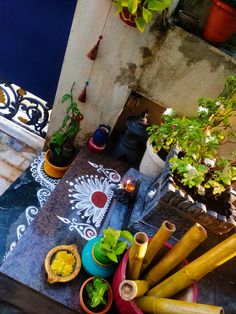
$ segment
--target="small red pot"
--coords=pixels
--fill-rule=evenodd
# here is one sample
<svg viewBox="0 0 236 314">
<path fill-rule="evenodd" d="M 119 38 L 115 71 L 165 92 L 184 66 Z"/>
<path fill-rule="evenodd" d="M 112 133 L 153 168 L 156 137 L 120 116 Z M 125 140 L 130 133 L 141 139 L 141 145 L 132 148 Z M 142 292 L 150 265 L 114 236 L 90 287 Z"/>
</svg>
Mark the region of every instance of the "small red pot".
<svg viewBox="0 0 236 314">
<path fill-rule="evenodd" d="M 236 9 L 235 9 L 223 2 L 219 0 L 212 0 L 212 5 L 204 29 L 203 33 L 203 37 L 209 42 L 214 44 L 218 44 L 223 43 L 233 35 L 236 31 Z"/>
<path fill-rule="evenodd" d="M 121 298 L 119 294 L 119 286 L 122 281 L 126 279 L 126 270 L 128 259 L 129 251 L 127 251 L 117 268 L 113 277 L 113 281 L 112 286 L 113 290 L 114 298 L 118 312 L 121 314 L 144 314 L 134 301 L 126 301 L 122 299 Z M 179 299 L 190 302 L 196 302 L 197 300 L 198 292 L 197 283 L 195 282 L 187 288 L 182 291 L 184 292 Z M 173 247 L 170 243 L 166 242 L 165 245 L 169 248 Z M 184 265 L 188 264 L 188 260 L 184 260 Z"/>
<path fill-rule="evenodd" d="M 123 10 L 120 14 L 120 18 L 123 22 L 129 26 L 136 28 L 137 28 L 135 21 L 135 17 L 137 16 L 130 14 L 130 13 L 127 8 L 123 8 Z"/>
</svg>

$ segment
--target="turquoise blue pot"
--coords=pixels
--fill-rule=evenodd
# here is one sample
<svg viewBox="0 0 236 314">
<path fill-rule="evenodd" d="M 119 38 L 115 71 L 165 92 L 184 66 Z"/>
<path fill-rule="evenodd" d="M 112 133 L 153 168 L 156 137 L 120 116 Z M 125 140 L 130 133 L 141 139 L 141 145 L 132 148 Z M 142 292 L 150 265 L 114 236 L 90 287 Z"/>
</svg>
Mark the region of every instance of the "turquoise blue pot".
<svg viewBox="0 0 236 314">
<path fill-rule="evenodd" d="M 116 264 L 111 262 L 111 263 L 106 265 L 102 264 L 95 260 L 93 253 L 93 248 L 96 243 L 101 239 L 101 237 L 97 237 L 87 242 L 82 251 L 82 263 L 83 267 L 87 273 L 92 275 L 93 276 L 100 276 L 104 278 L 106 278 L 112 276 L 116 267 Z"/>
</svg>

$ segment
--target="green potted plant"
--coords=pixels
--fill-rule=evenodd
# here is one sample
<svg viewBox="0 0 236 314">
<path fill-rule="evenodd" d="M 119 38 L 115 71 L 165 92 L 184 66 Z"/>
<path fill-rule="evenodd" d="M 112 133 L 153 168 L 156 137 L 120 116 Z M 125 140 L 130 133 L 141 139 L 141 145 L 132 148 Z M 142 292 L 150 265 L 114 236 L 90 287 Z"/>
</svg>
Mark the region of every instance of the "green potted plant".
<svg viewBox="0 0 236 314">
<path fill-rule="evenodd" d="M 45 157 L 44 170 L 49 176 L 56 178 L 62 177 L 64 173 L 73 159 L 75 155 L 75 148 L 73 144 L 74 139 L 76 135 L 79 130 L 80 122 L 83 118 L 79 108 L 73 97 L 73 89 L 75 84 L 74 82 L 71 88 L 70 93 L 64 94 L 61 101 L 63 105 L 63 103 L 68 102 L 68 107 L 64 118 L 60 127 L 52 136 L 49 142 L 49 149 L 47 152 Z"/>
<path fill-rule="evenodd" d="M 119 257 L 123 254 L 125 250 L 128 246 L 128 242 L 132 244 L 133 238 L 132 234 L 126 230 L 116 230 L 110 227 L 109 227 L 103 231 L 103 236 L 99 236 L 87 242 L 83 249 L 82 254 L 82 263 L 84 268 L 89 274 L 94 275 L 98 275 L 104 277 L 108 277 L 112 275 L 118 262 Z"/>
<path fill-rule="evenodd" d="M 189 120 L 184 117 L 180 118 L 176 116 L 175 111 L 171 108 L 167 108 L 162 115 L 162 120 L 161 125 L 153 124 L 147 128 L 147 132 L 149 137 L 147 143 L 147 147 L 144 155 L 141 161 L 139 169 L 142 173 L 146 175 L 151 177 L 155 177 L 160 174 L 165 164 L 165 161 L 169 151 L 175 146 L 178 138 L 182 136 L 186 129 L 186 127 L 189 122 Z"/>
<path fill-rule="evenodd" d="M 153 17 L 153 13 L 162 11 L 170 6 L 171 0 L 112 0 L 117 8 L 117 12 L 120 16 L 123 21 L 130 26 L 137 27 L 142 33 L 144 30 L 146 25 L 151 22 Z"/>
<path fill-rule="evenodd" d="M 222 156 L 220 152 L 222 146 L 232 141 L 236 136 L 236 132 L 232 124 L 231 119 L 236 116 L 236 98 L 232 97 L 221 97 L 216 100 L 207 98 L 200 98 L 198 107 L 199 116 L 191 121 L 186 132 L 178 140 L 178 144 L 181 152 L 178 156 L 174 156 L 170 160 L 172 171 L 180 178 L 181 184 L 189 188 L 194 188 L 196 194 L 205 195 L 209 198 L 212 196 L 218 196 L 224 192 L 236 179 L 235 157 L 234 153 L 230 156 L 226 157 Z"/>
<path fill-rule="evenodd" d="M 104 314 L 108 312 L 110 310 L 112 303 L 113 299 L 113 295 L 112 290 L 108 282 L 104 279 L 100 277 L 96 276 L 97 277 L 91 277 L 89 278 L 82 284 L 79 295 L 80 299 L 80 304 L 82 308 L 85 312 L 89 314 L 96 313 Z"/>
<path fill-rule="evenodd" d="M 236 0 L 212 0 L 212 3 L 203 32 L 203 37 L 211 43 L 216 44 L 224 43 L 228 39 L 236 32 Z"/>
</svg>

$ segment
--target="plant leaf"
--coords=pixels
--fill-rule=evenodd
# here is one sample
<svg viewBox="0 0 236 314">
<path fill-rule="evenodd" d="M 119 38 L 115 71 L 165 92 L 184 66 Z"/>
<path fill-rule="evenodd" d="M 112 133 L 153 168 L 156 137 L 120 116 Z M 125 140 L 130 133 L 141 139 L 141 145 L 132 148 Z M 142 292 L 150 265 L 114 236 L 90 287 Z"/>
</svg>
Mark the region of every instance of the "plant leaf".
<svg viewBox="0 0 236 314">
<path fill-rule="evenodd" d="M 133 237 L 133 235 L 127 230 L 122 230 L 120 234 L 120 237 L 122 237 L 126 239 L 127 240 L 132 244 L 134 240 Z"/>
<path fill-rule="evenodd" d="M 107 252 L 107 257 L 112 261 L 117 263 L 118 261 L 116 254 L 113 252 Z"/>
<path fill-rule="evenodd" d="M 70 99 L 71 95 L 70 97 L 70 94 L 66 94 L 62 96 L 61 102 L 63 103 L 67 100 Z"/>
<path fill-rule="evenodd" d="M 143 7 L 142 9 L 143 17 L 146 23 L 150 23 L 151 21 L 153 16 L 152 12 L 147 9 Z"/>
<path fill-rule="evenodd" d="M 137 17 L 136 19 L 135 17 L 135 22 L 137 27 L 140 32 L 143 32 L 145 28 L 145 21 L 143 17 Z"/>
<path fill-rule="evenodd" d="M 133 14 L 137 11 L 138 5 L 138 0 L 129 0 L 128 7 L 129 12 L 132 14 Z"/>
<path fill-rule="evenodd" d="M 168 7 L 170 5 L 165 3 L 164 2 L 153 0 L 149 2 L 148 5 L 148 9 L 154 11 L 161 11 Z"/>
<path fill-rule="evenodd" d="M 127 245 L 125 242 L 119 241 L 117 244 L 117 245 L 115 249 L 115 254 L 117 255 L 121 255 L 124 251 L 126 249 Z"/>
</svg>

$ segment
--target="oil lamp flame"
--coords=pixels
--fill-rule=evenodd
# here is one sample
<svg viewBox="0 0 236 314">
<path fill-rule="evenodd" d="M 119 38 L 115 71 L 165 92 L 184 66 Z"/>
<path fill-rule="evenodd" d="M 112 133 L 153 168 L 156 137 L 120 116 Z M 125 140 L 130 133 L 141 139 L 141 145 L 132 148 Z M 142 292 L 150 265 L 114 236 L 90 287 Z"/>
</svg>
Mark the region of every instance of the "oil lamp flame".
<svg viewBox="0 0 236 314">
<path fill-rule="evenodd" d="M 135 191 L 135 185 L 130 179 L 128 180 L 127 180 L 124 186 L 124 188 L 127 192 L 131 193 Z"/>
</svg>

